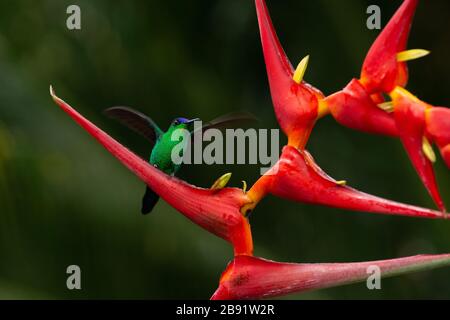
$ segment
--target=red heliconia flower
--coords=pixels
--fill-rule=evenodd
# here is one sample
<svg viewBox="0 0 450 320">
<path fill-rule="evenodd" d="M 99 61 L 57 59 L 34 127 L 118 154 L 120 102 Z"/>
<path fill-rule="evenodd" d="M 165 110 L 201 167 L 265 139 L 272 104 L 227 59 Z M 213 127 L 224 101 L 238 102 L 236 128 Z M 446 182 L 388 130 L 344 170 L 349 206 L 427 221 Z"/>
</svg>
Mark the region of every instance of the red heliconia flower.
<svg viewBox="0 0 450 320">
<path fill-rule="evenodd" d="M 442 156 L 448 168 L 450 169 L 450 109 L 442 107 L 432 107 L 434 108 L 429 108 L 425 111 L 425 115 L 426 127 L 427 134 L 430 138 L 439 148 Z"/>
<path fill-rule="evenodd" d="M 405 51 L 411 26 L 418 0 L 405 0 L 390 21 L 377 38 L 370 49 L 363 64 L 360 80 L 354 78 L 346 88 L 326 98 L 322 105 L 328 109 L 337 122 L 350 128 L 365 132 L 393 136 L 399 136 L 392 113 L 386 112 L 389 107 L 389 103 L 383 108 L 384 99 L 382 93 L 389 93 L 397 86 L 405 86 L 408 79 L 408 70 L 405 61 L 415 59 L 427 54 L 427 50 L 413 50 Z"/>
<path fill-rule="evenodd" d="M 393 113 L 381 108 L 384 102 L 383 93 L 389 93 L 398 85 L 406 85 L 407 79 L 407 68 L 404 61 L 424 55 L 423 50 L 405 51 L 412 21 L 417 4 L 417 0 L 405 0 L 402 5 L 379 36 L 371 48 L 364 63 L 361 80 L 353 79 L 343 90 L 324 99 L 322 93 L 302 80 L 307 61 L 303 60 L 295 72 L 280 43 L 275 31 L 264 0 L 256 0 L 256 6 L 263 49 L 275 113 L 280 126 L 288 137 L 288 145 L 300 149 L 304 149 L 316 120 L 328 112 L 341 124 L 356 130 L 377 134 L 400 137 L 422 181 L 438 207 L 445 212 L 445 207 L 439 193 L 432 166 L 426 161 L 420 162 L 422 145 L 415 149 L 415 145 L 405 143 L 407 135 L 406 131 L 399 132 L 398 123 L 400 115 L 394 117 Z M 414 119 L 407 120 L 408 115 L 403 114 L 403 121 L 412 123 Z M 386 108 L 392 108 L 391 104 L 387 103 Z"/>
<path fill-rule="evenodd" d="M 439 193 L 432 164 L 436 159 L 430 143 L 426 133 L 426 123 L 425 118 L 427 109 L 432 109 L 433 107 L 421 101 L 401 87 L 397 87 L 391 94 L 394 110 L 394 115 L 400 138 L 411 160 L 423 183 L 438 207 L 445 212 L 445 206 Z"/>
<path fill-rule="evenodd" d="M 323 94 L 317 89 L 303 81 L 303 75 L 306 69 L 308 59 L 303 59 L 296 71 L 294 70 L 281 45 L 275 31 L 264 0 L 255 0 L 263 50 L 274 108 L 277 119 L 280 126 L 283 131 L 288 137 L 288 144 L 294 147 L 303 149 L 307 142 L 312 129 L 316 121 L 321 114 L 319 103 L 323 98 Z"/>
<path fill-rule="evenodd" d="M 381 92 L 390 92 L 397 86 L 405 86 L 408 80 L 408 70 L 405 62 L 399 61 L 398 54 L 406 50 L 407 43 L 412 22 L 418 2 L 418 0 L 405 0 L 398 10 L 374 42 L 367 55 L 362 68 L 361 77 L 361 81 L 369 94 Z"/>
<path fill-rule="evenodd" d="M 305 150 L 299 150 L 290 146 L 286 146 L 283 150 L 282 154 L 278 163 L 254 184 L 247 194 L 247 196 L 254 201 L 244 206 L 242 210 L 245 214 L 249 211 L 254 209 L 256 205 L 265 195 L 270 194 L 283 198 L 304 203 L 316 204 L 356 211 L 427 218 L 447 218 L 446 214 L 436 211 L 387 200 L 364 193 L 347 186 L 345 181 L 337 181 L 333 179 L 321 170 L 309 153 Z"/>
<path fill-rule="evenodd" d="M 411 26 L 418 0 L 405 0 L 390 21 L 377 38 L 370 49 L 363 64 L 360 81 L 354 78 L 345 89 L 330 96 L 325 99 L 325 104 L 329 109 L 334 118 L 342 125 L 361 131 L 392 136 L 397 136 L 397 132 L 392 115 L 382 110 L 377 106 L 385 102 L 382 93 L 389 93 L 397 86 L 405 86 L 408 79 L 408 71 L 405 61 L 419 57 L 429 52 L 422 50 L 405 51 Z"/>
<path fill-rule="evenodd" d="M 235 255 L 246 254 L 252 254 L 253 246 L 250 226 L 247 219 L 240 213 L 240 208 L 250 201 L 243 190 L 235 188 L 225 188 L 218 190 L 204 189 L 196 187 L 160 171 L 129 150 L 85 118 L 61 99 L 57 97 L 51 88 L 51 94 L 55 102 L 83 128 L 99 142 L 115 157 L 149 186 L 164 200 L 196 224 L 214 234 L 233 244 Z"/>
<path fill-rule="evenodd" d="M 215 300 L 261 299 L 326 288 L 366 281 L 371 274 L 380 271 L 381 277 L 388 277 L 450 265 L 450 253 L 440 255 L 421 255 L 397 259 L 355 263 L 318 263 L 314 264 L 280 263 L 255 257 L 243 256 L 236 257 L 228 266 L 221 276 L 219 287 L 210 299 Z"/>
<path fill-rule="evenodd" d="M 338 123 L 353 129 L 366 132 L 390 136 L 398 136 L 401 140 L 415 169 L 424 185 L 439 209 L 445 213 L 445 206 L 440 195 L 431 161 L 428 156 L 433 152 L 426 134 L 425 117 L 425 109 L 432 107 L 422 102 L 412 103 L 399 105 L 396 101 L 384 102 L 383 93 L 396 97 L 405 96 L 402 88 L 406 85 L 408 78 L 408 71 L 405 61 L 422 57 L 430 52 L 418 49 L 405 51 L 413 17 L 419 0 L 405 0 L 398 10 L 373 44 L 364 62 L 360 80 L 354 79 L 345 89 L 325 98 L 322 105 L 327 107 Z M 441 153 L 447 157 L 446 145 L 441 144 Z M 417 99 L 408 94 L 408 99 L 416 101 Z M 446 133 L 435 131 L 435 134 L 442 135 Z"/>
</svg>

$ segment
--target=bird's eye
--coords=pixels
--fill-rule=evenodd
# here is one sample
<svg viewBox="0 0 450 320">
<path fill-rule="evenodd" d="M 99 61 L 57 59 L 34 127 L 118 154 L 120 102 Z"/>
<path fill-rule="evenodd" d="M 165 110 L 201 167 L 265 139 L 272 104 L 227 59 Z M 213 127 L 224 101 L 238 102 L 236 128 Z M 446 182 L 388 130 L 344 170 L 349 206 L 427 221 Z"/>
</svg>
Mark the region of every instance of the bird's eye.
<svg viewBox="0 0 450 320">
<path fill-rule="evenodd" d="M 178 119 L 175 119 L 173 122 L 174 125 L 179 125 L 180 123 Z"/>
</svg>

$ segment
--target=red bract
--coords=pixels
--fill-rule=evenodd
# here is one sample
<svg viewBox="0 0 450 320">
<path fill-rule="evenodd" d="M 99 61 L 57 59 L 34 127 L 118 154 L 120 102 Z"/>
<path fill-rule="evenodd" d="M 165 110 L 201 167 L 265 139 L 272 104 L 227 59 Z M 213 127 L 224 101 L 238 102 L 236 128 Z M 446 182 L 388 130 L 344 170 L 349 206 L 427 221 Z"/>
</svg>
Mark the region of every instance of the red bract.
<svg viewBox="0 0 450 320">
<path fill-rule="evenodd" d="M 252 254 L 253 248 L 250 226 L 247 219 L 240 213 L 240 208 L 250 201 L 241 189 L 231 188 L 226 188 L 219 190 L 202 189 L 186 183 L 174 177 L 167 175 L 152 166 L 129 150 L 85 118 L 69 105 L 55 95 L 51 88 L 51 94 L 55 102 L 82 127 L 107 149 L 115 157 L 142 180 L 164 200 L 196 224 L 233 244 L 235 255 L 244 254 Z"/>
<path fill-rule="evenodd" d="M 425 133 L 426 128 L 425 117 L 425 113 L 427 109 L 432 107 L 422 102 L 405 90 L 398 87 L 391 93 L 394 109 L 395 120 L 399 132 L 400 138 L 410 158 L 424 185 L 439 208 L 445 212 L 445 207 L 438 190 L 434 172 L 431 160 L 435 161 L 434 155 L 426 155 L 423 148 L 431 148 Z"/>
<path fill-rule="evenodd" d="M 361 75 L 361 80 L 369 94 L 380 92 L 390 92 L 397 86 L 405 86 L 408 79 L 408 70 L 405 62 L 398 62 L 397 54 L 405 50 L 407 43 L 411 26 L 418 0 L 405 0 L 401 6 L 381 33 L 373 44 L 368 53 L 364 62 Z"/>
<path fill-rule="evenodd" d="M 335 120 L 340 124 L 355 130 L 374 134 L 378 134 L 390 136 L 398 136 L 398 131 L 393 116 L 378 107 L 377 104 L 369 94 L 359 80 L 353 79 L 343 90 L 327 97 L 324 101 Z M 377 101 L 382 102 L 381 99 Z"/>
<path fill-rule="evenodd" d="M 450 109 L 442 107 L 432 107 L 434 108 L 429 108 L 425 111 L 426 115 L 426 127 L 427 133 L 434 142 L 436 143 L 440 150 L 442 156 L 448 168 L 450 168 Z"/>
<path fill-rule="evenodd" d="M 359 282 L 365 281 L 374 271 L 373 267 L 380 271 L 382 277 L 388 277 L 450 265 L 450 253 L 441 255 L 422 255 L 398 259 L 356 263 L 335 263 L 301 264 L 275 262 L 254 257 L 242 256 L 236 257 L 228 266 L 221 278 L 219 287 L 214 294 L 211 299 L 218 300 L 252 299 L 268 298 L 290 294 L 304 292 L 310 290 L 326 288 Z"/>
<path fill-rule="evenodd" d="M 275 31 L 264 0 L 256 0 L 256 6 L 263 50 L 275 113 L 279 124 L 284 133 L 288 136 L 288 144 L 297 148 L 304 148 L 307 142 L 312 129 L 319 115 L 319 99 L 323 99 L 323 94 L 317 89 L 308 84 L 301 79 L 299 82 L 294 81 L 294 70 L 281 45 Z"/>
<path fill-rule="evenodd" d="M 257 203 L 268 193 L 283 198 L 304 203 L 317 204 L 349 210 L 377 213 L 428 218 L 444 218 L 447 216 L 441 212 L 409 205 L 399 203 L 387 200 L 367 194 L 346 186 L 341 182 L 336 181 L 323 172 L 314 161 L 310 154 L 305 150 L 298 150 L 290 146 L 286 146 L 283 151 L 279 161 L 275 167 L 257 181 L 253 187 L 249 190 L 248 195 L 254 202 L 244 206 L 243 211 L 252 210 Z"/>
</svg>

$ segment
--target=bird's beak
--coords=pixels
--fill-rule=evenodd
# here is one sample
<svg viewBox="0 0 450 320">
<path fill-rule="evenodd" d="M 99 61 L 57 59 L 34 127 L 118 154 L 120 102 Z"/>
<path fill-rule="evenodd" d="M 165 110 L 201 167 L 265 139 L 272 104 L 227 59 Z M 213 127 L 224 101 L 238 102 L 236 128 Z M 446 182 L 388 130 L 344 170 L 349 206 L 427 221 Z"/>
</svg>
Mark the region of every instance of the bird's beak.
<svg viewBox="0 0 450 320">
<path fill-rule="evenodd" d="M 197 118 L 189 120 L 185 123 L 188 124 L 190 124 L 196 122 L 197 121 L 201 121 L 201 119 L 200 118 Z"/>
</svg>

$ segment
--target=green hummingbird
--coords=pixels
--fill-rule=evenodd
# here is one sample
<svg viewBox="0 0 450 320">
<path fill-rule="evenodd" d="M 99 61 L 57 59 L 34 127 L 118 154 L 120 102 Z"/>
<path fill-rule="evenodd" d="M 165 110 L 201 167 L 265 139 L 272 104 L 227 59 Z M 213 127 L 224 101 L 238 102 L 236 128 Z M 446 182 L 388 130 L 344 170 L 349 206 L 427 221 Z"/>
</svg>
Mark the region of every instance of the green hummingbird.
<svg viewBox="0 0 450 320">
<path fill-rule="evenodd" d="M 193 127 L 194 121 L 201 121 L 198 118 L 190 119 L 179 117 L 174 119 L 171 123 L 168 129 L 164 132 L 151 118 L 140 112 L 128 107 L 113 107 L 103 111 L 107 116 L 116 120 L 146 138 L 150 143 L 151 151 L 149 159 L 149 163 L 158 169 L 169 175 L 175 176 L 180 168 L 181 164 L 174 164 L 171 157 L 172 153 L 172 149 L 181 142 L 172 140 L 172 135 L 175 130 L 182 129 L 188 130 L 191 134 L 194 133 Z M 257 120 L 252 114 L 245 112 L 235 112 L 217 118 L 202 125 L 201 131 L 212 128 L 219 128 L 217 129 L 228 128 L 239 124 L 243 125 Z M 146 214 L 150 213 L 160 198 L 150 187 L 146 186 L 145 193 L 142 200 L 141 213 Z"/>
</svg>

